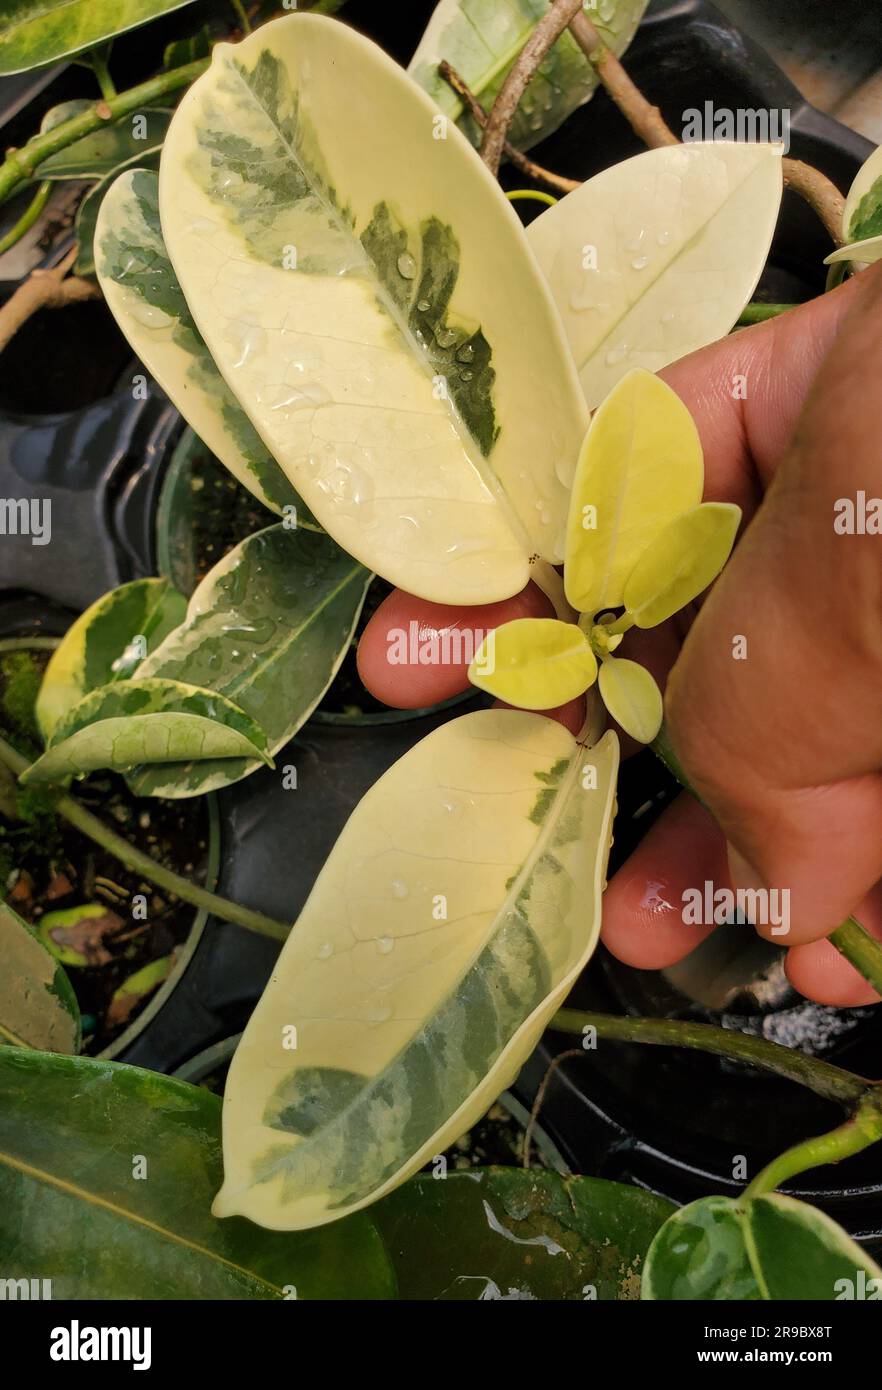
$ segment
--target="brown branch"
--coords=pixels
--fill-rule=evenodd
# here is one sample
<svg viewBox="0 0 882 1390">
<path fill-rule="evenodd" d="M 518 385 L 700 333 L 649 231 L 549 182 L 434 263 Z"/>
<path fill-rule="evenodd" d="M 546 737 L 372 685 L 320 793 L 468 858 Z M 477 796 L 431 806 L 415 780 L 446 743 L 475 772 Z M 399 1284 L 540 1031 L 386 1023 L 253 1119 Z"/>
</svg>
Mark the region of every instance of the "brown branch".
<svg viewBox="0 0 882 1390">
<path fill-rule="evenodd" d="M 581 181 L 570 179 L 546 169 L 530 159 L 506 140 L 503 147 L 503 152 L 508 159 L 527 176 L 538 182 L 542 182 L 559 193 L 566 194 L 581 186 Z M 460 75 L 445 59 L 439 65 L 439 73 L 468 109 L 479 128 L 484 129 L 488 119 L 483 107 Z"/>
<path fill-rule="evenodd" d="M 668 126 L 658 108 L 649 103 L 626 72 L 616 56 L 605 44 L 593 24 L 580 11 L 570 23 L 570 32 L 595 70 L 599 80 L 640 139 L 651 149 L 680 143 L 678 138 Z"/>
<path fill-rule="evenodd" d="M 64 278 L 76 258 L 77 246 L 54 268 L 34 270 L 0 310 L 0 353 L 19 329 L 33 314 L 44 308 L 56 308 L 71 303 L 100 297 L 98 286 L 87 280 L 74 276 Z"/>
<path fill-rule="evenodd" d="M 494 176 L 498 174 L 507 132 L 527 85 L 551 48 L 582 7 L 583 0 L 554 0 L 552 6 L 535 27 L 530 37 L 515 61 L 497 95 L 485 127 L 480 152 L 482 157 Z"/>
<path fill-rule="evenodd" d="M 567 1050 L 555 1057 L 549 1065 L 538 1089 L 524 1135 L 522 1150 L 522 1167 L 529 1170 L 530 1165 L 532 1142 L 534 1132 L 550 1081 L 558 1068 L 564 1061 L 576 1058 L 584 1058 L 586 1052 L 581 1048 Z"/>
<path fill-rule="evenodd" d="M 570 31 L 596 71 L 599 80 L 640 139 L 651 149 L 678 143 L 678 138 L 666 123 L 658 108 L 648 102 L 627 74 L 616 56 L 603 42 L 595 27 L 581 12 L 571 21 Z M 810 205 L 823 223 L 835 245 L 842 246 L 842 222 L 844 198 L 837 188 L 821 171 L 800 161 L 784 158 L 782 162 L 785 187 L 789 187 Z"/>
</svg>

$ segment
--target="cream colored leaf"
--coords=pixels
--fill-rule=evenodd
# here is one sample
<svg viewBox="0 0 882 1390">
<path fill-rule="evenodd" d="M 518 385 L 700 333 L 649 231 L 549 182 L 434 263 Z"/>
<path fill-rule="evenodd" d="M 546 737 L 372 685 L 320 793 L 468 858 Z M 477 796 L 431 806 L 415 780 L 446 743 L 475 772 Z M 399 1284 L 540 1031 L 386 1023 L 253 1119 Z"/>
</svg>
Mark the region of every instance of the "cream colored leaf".
<svg viewBox="0 0 882 1390">
<path fill-rule="evenodd" d="M 523 618 L 503 624 L 488 634 L 469 668 L 469 679 L 478 687 L 516 707 L 533 710 L 552 709 L 579 696 L 594 683 L 597 673 L 596 659 L 586 636 L 576 624 L 553 619 Z"/>
<path fill-rule="evenodd" d="M 165 243 L 192 314 L 221 372 L 279 464 L 319 521 L 344 549 L 390 581 L 431 600 L 468 603 L 503 599 L 524 587 L 530 554 L 560 561 L 569 485 L 586 419 L 574 368 L 553 304 L 511 206 L 468 141 L 451 125 L 440 139 L 432 101 L 379 48 L 336 20 L 294 13 L 262 27 L 240 44 L 215 46 L 211 67 L 189 90 L 172 121 L 160 166 L 160 208 Z"/>
<path fill-rule="evenodd" d="M 625 585 L 623 599 L 625 607 L 638 627 L 647 628 L 658 625 L 688 604 L 707 588 L 724 567 L 734 544 L 741 516 L 741 508 L 733 504 L 713 502 L 703 504 L 675 519 L 659 533 L 641 555 Z"/>
<path fill-rule="evenodd" d="M 604 170 L 535 219 L 526 233 L 560 310 L 589 406 L 593 409 L 632 366 L 654 371 L 729 332 L 755 288 L 770 248 L 782 193 L 781 148 L 772 144 L 715 142 L 690 143 L 651 150 Z"/>
<path fill-rule="evenodd" d="M 825 258 L 823 263 L 827 265 L 845 261 L 852 261 L 862 264 L 871 264 L 882 258 L 882 234 L 873 237 L 851 243 L 837 249 Z"/>
<path fill-rule="evenodd" d="M 343 830 L 290 936 L 232 1062 L 224 1102 L 225 1183 L 213 1206 L 216 1216 L 243 1215 L 273 1229 L 302 1229 L 334 1220 L 375 1200 L 405 1180 L 472 1125 L 512 1080 L 596 946 L 615 792 L 619 745 L 613 734 L 586 750 L 558 723 L 531 713 L 497 710 L 472 713 L 438 728 L 395 764 L 365 796 Z"/>
<path fill-rule="evenodd" d="M 564 574 L 567 599 L 577 611 L 593 614 L 604 608 L 622 604 L 625 583 L 640 555 L 671 520 L 700 503 L 703 487 L 703 457 L 699 437 L 690 413 L 673 390 L 651 373 L 634 369 L 621 380 L 595 414 L 580 453 L 570 505 Z"/>
<path fill-rule="evenodd" d="M 647 669 L 632 660 L 610 657 L 601 663 L 598 679 L 600 694 L 609 712 L 625 732 L 641 743 L 650 743 L 660 731 L 663 715 L 662 696 L 654 679 Z"/>
</svg>

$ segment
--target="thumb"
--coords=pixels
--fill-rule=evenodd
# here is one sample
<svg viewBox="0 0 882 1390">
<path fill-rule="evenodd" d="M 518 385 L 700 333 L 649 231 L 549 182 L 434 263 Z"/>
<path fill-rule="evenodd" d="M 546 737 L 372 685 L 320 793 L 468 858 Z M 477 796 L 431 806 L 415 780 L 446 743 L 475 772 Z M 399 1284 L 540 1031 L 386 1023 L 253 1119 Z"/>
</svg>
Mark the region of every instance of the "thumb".
<svg viewBox="0 0 882 1390">
<path fill-rule="evenodd" d="M 736 887 L 763 890 L 770 896 L 751 900 L 759 910 L 758 930 L 788 945 L 821 937 L 837 927 L 882 875 L 882 509 L 882 435 L 882 279 L 851 308 L 813 383 L 790 445 L 764 501 L 724 573 L 699 614 L 669 679 L 666 702 L 671 740 L 696 791 L 714 812 L 730 843 L 730 866 Z"/>
</svg>

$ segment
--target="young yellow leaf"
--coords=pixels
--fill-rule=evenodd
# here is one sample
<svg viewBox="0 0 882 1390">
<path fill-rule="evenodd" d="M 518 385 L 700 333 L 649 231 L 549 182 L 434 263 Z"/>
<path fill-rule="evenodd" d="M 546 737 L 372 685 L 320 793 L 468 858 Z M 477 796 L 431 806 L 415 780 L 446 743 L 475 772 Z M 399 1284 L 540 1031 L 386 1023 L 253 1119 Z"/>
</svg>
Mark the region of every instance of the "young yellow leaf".
<svg viewBox="0 0 882 1390">
<path fill-rule="evenodd" d="M 721 571 L 731 553 L 741 516 L 741 508 L 730 503 L 704 503 L 672 521 L 650 544 L 640 557 L 626 583 L 624 591 L 624 606 L 638 627 L 647 628 L 660 624 L 689 603 L 703 591 Z"/>
<path fill-rule="evenodd" d="M 699 437 L 689 411 L 672 389 L 649 372 L 635 368 L 611 391 L 590 425 L 578 461 L 567 526 L 565 585 L 568 600 L 579 612 L 592 613 L 622 604 L 625 582 L 645 548 L 671 520 L 699 504 L 703 487 L 703 457 Z"/>
<path fill-rule="evenodd" d="M 598 664 L 586 636 L 575 624 L 552 619 L 523 618 L 506 623 L 489 633 L 469 668 L 469 677 L 474 685 L 517 707 L 534 710 L 551 709 L 579 696 L 595 682 Z"/>
<path fill-rule="evenodd" d="M 662 723 L 663 709 L 661 693 L 653 677 L 645 668 L 634 661 L 610 657 L 601 664 L 598 681 L 600 692 L 607 709 L 624 731 L 640 742 L 649 743 L 654 739 Z"/>
</svg>

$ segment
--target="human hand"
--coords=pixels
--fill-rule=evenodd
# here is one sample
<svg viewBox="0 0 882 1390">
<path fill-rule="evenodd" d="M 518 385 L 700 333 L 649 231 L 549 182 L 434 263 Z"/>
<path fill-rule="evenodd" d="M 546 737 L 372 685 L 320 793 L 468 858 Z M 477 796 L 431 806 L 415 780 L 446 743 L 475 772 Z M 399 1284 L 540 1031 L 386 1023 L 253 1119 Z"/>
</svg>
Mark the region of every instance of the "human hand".
<svg viewBox="0 0 882 1390">
<path fill-rule="evenodd" d="M 736 502 L 751 525 L 711 594 L 657 629 L 629 631 L 619 652 L 648 666 L 665 692 L 670 737 L 692 784 L 714 815 L 688 794 L 678 797 L 611 881 L 604 900 L 604 943 L 620 959 L 639 968 L 661 969 L 684 957 L 715 928 L 683 923 L 683 894 L 703 885 L 789 889 L 789 934 L 771 938 L 789 946 L 786 969 L 794 986 L 820 1002 L 844 1006 L 875 1002 L 877 995 L 824 938 L 853 910 L 867 929 L 882 938 L 882 602 L 879 536 L 834 531 L 836 500 L 882 497 L 882 398 L 882 267 L 862 273 L 840 289 L 766 324 L 739 332 L 673 365 L 661 373 L 692 411 L 705 451 L 705 499 Z M 390 633 L 416 623 L 421 634 L 487 629 L 518 616 L 550 616 L 550 603 L 532 584 L 511 601 L 458 611 L 396 592 L 378 610 L 361 640 L 359 666 L 365 684 L 376 696 L 402 708 L 425 705 L 466 688 L 465 663 L 418 665 L 390 663 Z M 552 713 L 576 733 L 582 722 L 581 700 Z"/>
</svg>

